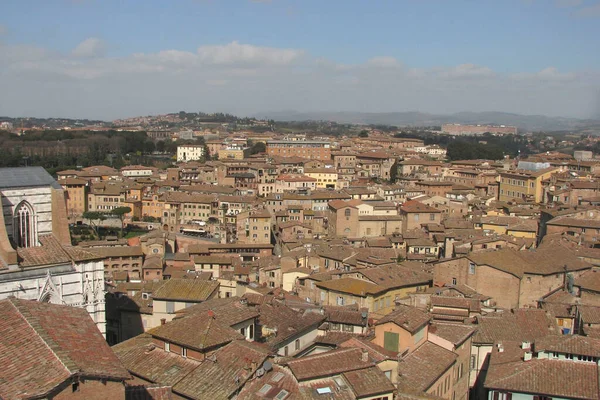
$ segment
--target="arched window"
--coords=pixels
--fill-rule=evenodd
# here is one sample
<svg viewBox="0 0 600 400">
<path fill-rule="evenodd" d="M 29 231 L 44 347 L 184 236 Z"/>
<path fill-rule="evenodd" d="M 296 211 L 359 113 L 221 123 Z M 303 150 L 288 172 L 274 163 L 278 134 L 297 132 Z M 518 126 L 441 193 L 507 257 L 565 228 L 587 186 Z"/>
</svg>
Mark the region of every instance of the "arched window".
<svg viewBox="0 0 600 400">
<path fill-rule="evenodd" d="M 22 202 L 16 207 L 14 218 L 14 226 L 15 240 L 18 247 L 32 247 L 37 245 L 36 218 L 32 208 L 28 202 Z"/>
</svg>

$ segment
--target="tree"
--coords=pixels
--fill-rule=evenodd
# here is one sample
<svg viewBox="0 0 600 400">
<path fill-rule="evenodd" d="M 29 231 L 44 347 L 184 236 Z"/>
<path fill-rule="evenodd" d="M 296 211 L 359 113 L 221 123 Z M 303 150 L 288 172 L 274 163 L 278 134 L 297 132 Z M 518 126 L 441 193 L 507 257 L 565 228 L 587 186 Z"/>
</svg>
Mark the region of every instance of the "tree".
<svg viewBox="0 0 600 400">
<path fill-rule="evenodd" d="M 95 211 L 87 211 L 82 214 L 83 218 L 88 220 L 98 239 L 100 239 L 100 237 L 97 224 L 96 225 L 93 221 L 97 220 L 98 222 L 106 220 L 107 216 L 103 213 Z"/>
<path fill-rule="evenodd" d="M 121 222 L 121 227 L 120 229 L 121 237 L 123 237 L 124 221 L 125 215 L 131 212 L 132 210 L 130 207 L 126 206 L 121 206 L 111 210 L 111 214 L 119 218 Z"/>
<path fill-rule="evenodd" d="M 396 160 L 392 166 L 390 170 L 390 183 L 394 184 L 396 182 L 398 174 L 398 170 L 399 166 L 398 160 Z"/>
<path fill-rule="evenodd" d="M 365 138 L 369 137 L 368 131 L 366 130 L 362 130 L 358 135 L 358 137 Z"/>
</svg>

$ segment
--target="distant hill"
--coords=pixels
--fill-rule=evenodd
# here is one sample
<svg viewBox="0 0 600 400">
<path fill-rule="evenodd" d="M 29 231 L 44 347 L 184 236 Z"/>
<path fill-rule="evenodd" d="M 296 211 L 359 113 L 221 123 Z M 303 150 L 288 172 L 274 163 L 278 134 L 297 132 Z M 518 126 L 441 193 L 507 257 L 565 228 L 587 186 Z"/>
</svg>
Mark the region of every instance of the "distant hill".
<svg viewBox="0 0 600 400">
<path fill-rule="evenodd" d="M 498 112 L 463 112 L 446 115 L 417 112 L 399 112 L 377 113 L 349 112 L 307 112 L 281 111 L 256 114 L 261 116 L 280 121 L 292 121 L 321 120 L 342 123 L 373 125 L 380 124 L 404 127 L 409 126 L 433 126 L 448 123 L 477 124 L 500 124 L 517 126 L 520 130 L 541 131 L 551 131 L 580 130 L 590 126 L 599 126 L 600 120 L 583 120 L 572 118 L 551 117 L 540 115 L 526 115 Z"/>
</svg>

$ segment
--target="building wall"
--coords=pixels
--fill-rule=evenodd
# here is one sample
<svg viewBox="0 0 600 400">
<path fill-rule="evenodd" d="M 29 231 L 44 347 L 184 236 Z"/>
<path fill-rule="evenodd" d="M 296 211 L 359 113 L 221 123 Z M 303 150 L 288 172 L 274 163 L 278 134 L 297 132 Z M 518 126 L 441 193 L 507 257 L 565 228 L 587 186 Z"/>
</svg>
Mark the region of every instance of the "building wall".
<svg viewBox="0 0 600 400">
<path fill-rule="evenodd" d="M 13 216 L 16 215 L 16 209 L 24 200 L 32 207 L 37 224 L 37 236 L 52 233 L 52 196 L 50 187 L 41 187 L 38 188 L 2 189 L 2 208 L 6 229 L 9 239 L 15 240 L 13 226 Z"/>
<path fill-rule="evenodd" d="M 386 235 L 390 235 L 394 233 L 398 233 L 402 232 L 402 220 L 398 219 L 399 220 L 379 220 L 375 221 L 371 220 L 358 220 L 358 237 L 377 237 Z"/>
<path fill-rule="evenodd" d="M 331 234 L 341 237 L 358 237 L 358 209 L 351 207 L 345 207 L 333 211 L 330 219 L 330 223 L 332 227 Z M 350 215 L 346 215 L 346 210 L 349 210 Z"/>
<path fill-rule="evenodd" d="M 291 141 L 284 143 L 275 143 L 267 142 L 266 150 L 268 156 L 293 157 L 300 157 L 310 159 L 322 160 L 327 161 L 331 159 L 331 149 L 328 143 L 313 145 L 309 145 L 305 142 L 299 141 Z"/>
<path fill-rule="evenodd" d="M 104 278 L 104 270 L 102 261 L 89 261 L 37 269 L 17 270 L 0 275 L 0 300 L 12 296 L 22 299 L 44 301 L 56 304 L 62 304 L 86 309 L 102 334 L 105 335 L 106 330 L 104 293 L 105 289 Z"/>
<path fill-rule="evenodd" d="M 248 212 L 237 215 L 237 242 L 247 244 L 267 244 L 271 243 L 271 217 L 255 216 Z"/>
<path fill-rule="evenodd" d="M 87 209 L 87 186 L 83 184 L 81 185 L 66 185 L 62 187 L 65 189 L 65 195 L 67 211 L 68 218 L 74 219 L 82 215 Z"/>
<path fill-rule="evenodd" d="M 200 145 L 191 145 L 187 146 L 177 146 L 177 162 L 197 161 L 201 159 L 204 155 L 204 146 Z"/>
<path fill-rule="evenodd" d="M 441 215 L 440 211 L 435 213 L 402 213 L 405 217 L 403 227 L 404 231 L 415 229 L 415 228 L 420 229 L 422 224 L 440 224 L 441 220 Z"/>
<path fill-rule="evenodd" d="M 449 399 L 454 399 L 453 395 L 454 393 L 454 383 L 453 374 L 454 368 L 450 368 L 439 377 L 426 391 L 426 393 L 432 395 L 436 396 L 440 398 Z"/>
<path fill-rule="evenodd" d="M 434 285 L 452 285 L 455 279 L 457 284 L 465 284 L 473 288 L 479 293 L 492 297 L 496 302 L 498 307 L 510 309 L 519 307 L 520 279 L 508 273 L 484 265 L 476 266 L 475 274 L 469 274 L 469 259 L 462 258 L 436 263 L 434 269 Z"/>
<path fill-rule="evenodd" d="M 380 325 L 375 325 L 375 337 L 372 342 L 382 347 L 385 347 L 384 339 L 385 335 L 385 332 L 395 333 L 399 335 L 398 352 L 402 353 L 407 350 L 410 354 L 413 351 L 426 341 L 428 336 L 428 326 L 426 325 L 418 331 L 414 335 L 392 322 L 388 322 Z"/>
</svg>

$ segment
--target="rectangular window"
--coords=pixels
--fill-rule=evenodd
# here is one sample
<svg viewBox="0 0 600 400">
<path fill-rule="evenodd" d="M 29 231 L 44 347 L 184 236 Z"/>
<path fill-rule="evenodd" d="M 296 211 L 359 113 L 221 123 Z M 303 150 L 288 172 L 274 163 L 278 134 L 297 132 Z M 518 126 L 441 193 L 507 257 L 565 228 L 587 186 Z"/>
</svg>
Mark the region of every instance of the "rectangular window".
<svg viewBox="0 0 600 400">
<path fill-rule="evenodd" d="M 168 301 L 166 303 L 166 311 L 169 315 L 170 314 L 174 313 L 174 302 Z"/>
<path fill-rule="evenodd" d="M 171 351 L 170 350 L 170 343 L 166 342 L 164 344 L 164 350 L 167 352 Z"/>
<path fill-rule="evenodd" d="M 435 214 L 433 213 L 431 213 L 429 217 L 430 221 L 434 221 L 435 219 Z"/>
<path fill-rule="evenodd" d="M 475 275 L 475 267 L 476 269 L 475 263 L 471 262 L 469 264 L 469 274 L 473 275 L 474 273 Z"/>
<path fill-rule="evenodd" d="M 184 347 L 182 347 L 181 350 L 181 354 L 183 357 L 187 357 L 187 349 Z"/>
<path fill-rule="evenodd" d="M 399 348 L 399 335 L 398 333 L 390 332 L 384 332 L 384 348 L 390 351 L 398 352 Z"/>
<path fill-rule="evenodd" d="M 474 355 L 473 354 L 470 358 L 470 369 L 476 369 L 476 356 Z"/>
<path fill-rule="evenodd" d="M 300 350 L 300 341 L 301 340 L 297 339 L 295 341 L 295 349 L 296 351 Z"/>
</svg>

